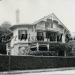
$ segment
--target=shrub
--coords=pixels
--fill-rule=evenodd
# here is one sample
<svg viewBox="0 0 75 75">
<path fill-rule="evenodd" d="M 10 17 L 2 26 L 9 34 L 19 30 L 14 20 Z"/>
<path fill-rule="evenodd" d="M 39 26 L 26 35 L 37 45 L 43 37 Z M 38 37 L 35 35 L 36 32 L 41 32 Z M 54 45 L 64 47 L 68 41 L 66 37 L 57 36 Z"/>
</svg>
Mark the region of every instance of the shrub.
<svg viewBox="0 0 75 75">
<path fill-rule="evenodd" d="M 65 52 L 66 50 L 66 55 L 68 56 L 72 55 L 71 51 L 72 53 L 72 46 L 67 43 L 50 43 L 49 48 L 50 51 L 56 51 L 56 54 L 58 52 L 59 53 L 61 51 Z"/>
<path fill-rule="evenodd" d="M 39 51 L 32 51 L 28 54 L 30 55 L 41 56 L 64 56 L 65 54 L 64 55 L 65 51 L 67 56 L 72 56 L 72 52 L 71 54 L 72 49 L 71 45 L 70 45 L 67 43 L 62 43 L 64 44 L 60 43 L 50 43 L 49 46 L 49 52 L 48 50 L 46 51 L 41 51 L 43 50 Z"/>
<path fill-rule="evenodd" d="M 51 52 L 49 51 L 34 51 L 30 53 L 30 55 L 41 56 L 52 56 Z"/>
</svg>

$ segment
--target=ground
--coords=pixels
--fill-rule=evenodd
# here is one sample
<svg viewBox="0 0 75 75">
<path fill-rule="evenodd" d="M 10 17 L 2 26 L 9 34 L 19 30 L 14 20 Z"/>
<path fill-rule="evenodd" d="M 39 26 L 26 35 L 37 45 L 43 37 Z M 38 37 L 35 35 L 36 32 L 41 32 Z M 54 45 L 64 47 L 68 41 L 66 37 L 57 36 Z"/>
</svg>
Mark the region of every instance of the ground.
<svg viewBox="0 0 75 75">
<path fill-rule="evenodd" d="M 18 74 L 14 74 L 15 75 L 67 75 L 65 74 L 70 75 L 75 75 L 75 70 L 69 70 L 65 71 L 60 71 L 50 72 L 46 72 L 34 73 L 28 73 Z M 12 74 L 12 75 L 13 75 L 13 74 Z"/>
<path fill-rule="evenodd" d="M 67 75 L 65 74 L 70 75 L 75 75 L 75 68 L 69 68 L 71 69 L 66 70 L 68 69 L 64 70 L 66 69 L 61 69 L 55 70 L 57 69 L 54 70 L 50 69 L 52 70 L 48 69 L 40 70 L 36 71 L 38 70 L 33 71 L 29 70 L 31 71 L 18 71 L 6 72 L 0 72 L 0 75 Z"/>
</svg>

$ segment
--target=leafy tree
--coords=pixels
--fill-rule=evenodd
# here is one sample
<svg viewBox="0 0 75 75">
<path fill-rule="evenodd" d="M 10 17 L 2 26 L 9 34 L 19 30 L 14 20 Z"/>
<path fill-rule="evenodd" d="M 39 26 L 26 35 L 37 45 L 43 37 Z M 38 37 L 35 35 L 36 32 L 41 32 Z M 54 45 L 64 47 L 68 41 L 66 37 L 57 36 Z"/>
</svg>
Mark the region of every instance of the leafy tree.
<svg viewBox="0 0 75 75">
<path fill-rule="evenodd" d="M 2 23 L 2 25 L 0 27 L 0 53 L 2 54 L 6 54 L 6 44 L 7 40 L 11 39 L 9 37 L 11 36 L 9 34 L 13 33 L 9 30 L 9 27 L 12 25 L 8 22 L 6 22 Z"/>
<path fill-rule="evenodd" d="M 66 36 L 66 40 L 64 41 L 69 42 L 71 40 L 72 40 L 71 34 L 69 33 L 67 33 Z"/>
</svg>

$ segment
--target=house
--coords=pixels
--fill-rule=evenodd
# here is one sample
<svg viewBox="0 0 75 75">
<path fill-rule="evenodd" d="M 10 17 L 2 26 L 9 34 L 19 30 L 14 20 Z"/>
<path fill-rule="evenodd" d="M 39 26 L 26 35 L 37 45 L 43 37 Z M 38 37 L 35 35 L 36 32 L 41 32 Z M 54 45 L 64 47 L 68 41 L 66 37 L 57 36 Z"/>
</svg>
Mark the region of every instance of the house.
<svg viewBox="0 0 75 75">
<path fill-rule="evenodd" d="M 8 44 L 7 42 L 7 56 L 8 54 L 13 55 L 28 55 L 29 52 L 40 51 L 48 51 L 49 49 L 49 43 L 56 43 L 58 42 L 63 43 L 67 42 L 65 41 L 66 39 L 66 34 L 70 33 L 69 32 L 69 31 L 63 23 L 56 17 L 54 13 L 53 13 L 49 15 L 44 17 L 45 18 L 40 19 L 32 24 L 20 24 L 11 26 L 10 29 L 13 33 L 13 37 L 12 35 L 11 40 Z"/>
</svg>

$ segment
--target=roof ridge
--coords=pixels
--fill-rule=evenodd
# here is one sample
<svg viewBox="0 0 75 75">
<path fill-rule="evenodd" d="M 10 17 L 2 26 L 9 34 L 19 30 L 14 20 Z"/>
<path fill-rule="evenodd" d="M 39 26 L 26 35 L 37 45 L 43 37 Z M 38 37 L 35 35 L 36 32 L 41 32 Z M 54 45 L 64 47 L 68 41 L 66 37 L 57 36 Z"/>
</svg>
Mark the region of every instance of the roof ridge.
<svg viewBox="0 0 75 75">
<path fill-rule="evenodd" d="M 37 23 L 50 16 L 52 13 L 48 15 L 47 15 L 42 18 L 41 18 L 33 23 L 34 24 L 36 24 Z"/>
</svg>

